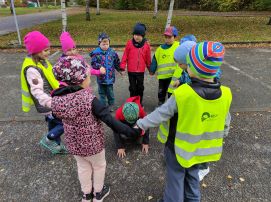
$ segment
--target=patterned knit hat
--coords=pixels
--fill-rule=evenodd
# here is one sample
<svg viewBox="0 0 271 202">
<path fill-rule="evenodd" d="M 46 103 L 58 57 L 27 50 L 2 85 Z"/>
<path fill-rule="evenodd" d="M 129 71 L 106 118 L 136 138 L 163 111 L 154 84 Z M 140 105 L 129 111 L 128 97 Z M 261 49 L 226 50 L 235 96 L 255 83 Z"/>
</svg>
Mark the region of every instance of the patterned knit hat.
<svg viewBox="0 0 271 202">
<path fill-rule="evenodd" d="M 127 122 L 133 124 L 137 121 L 139 114 L 139 108 L 137 104 L 133 102 L 128 102 L 124 104 L 122 111 L 124 117 Z"/>
<path fill-rule="evenodd" d="M 188 66 L 193 73 L 198 76 L 202 78 L 214 78 L 216 74 L 216 73 L 222 64 L 224 58 L 225 50 L 224 46 L 219 42 L 206 41 L 204 42 L 199 43 L 191 49 L 189 53 L 186 57 L 186 59 Z"/>
<path fill-rule="evenodd" d="M 108 39 L 110 42 L 110 37 L 105 33 L 103 32 L 99 34 L 98 39 L 98 43 L 100 46 L 101 41 L 105 39 Z"/>
<path fill-rule="evenodd" d="M 61 57 L 58 62 L 54 65 L 53 70 L 53 72 L 57 80 L 60 81 L 67 83 L 69 85 L 76 85 L 80 84 L 86 79 L 87 75 L 88 65 L 83 61 L 85 60 L 80 59 L 77 57 L 69 56 L 65 56 L 67 57 Z"/>
</svg>

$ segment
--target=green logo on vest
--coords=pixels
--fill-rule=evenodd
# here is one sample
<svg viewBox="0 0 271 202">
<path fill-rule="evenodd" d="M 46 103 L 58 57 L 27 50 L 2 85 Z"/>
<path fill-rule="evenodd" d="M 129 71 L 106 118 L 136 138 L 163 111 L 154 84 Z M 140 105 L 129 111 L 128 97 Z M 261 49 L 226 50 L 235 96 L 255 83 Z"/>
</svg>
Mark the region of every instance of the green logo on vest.
<svg viewBox="0 0 271 202">
<path fill-rule="evenodd" d="M 204 112 L 202 115 L 201 120 L 202 122 L 206 120 L 210 120 L 210 121 L 217 117 L 219 115 L 215 114 L 211 114 L 208 112 Z"/>
</svg>

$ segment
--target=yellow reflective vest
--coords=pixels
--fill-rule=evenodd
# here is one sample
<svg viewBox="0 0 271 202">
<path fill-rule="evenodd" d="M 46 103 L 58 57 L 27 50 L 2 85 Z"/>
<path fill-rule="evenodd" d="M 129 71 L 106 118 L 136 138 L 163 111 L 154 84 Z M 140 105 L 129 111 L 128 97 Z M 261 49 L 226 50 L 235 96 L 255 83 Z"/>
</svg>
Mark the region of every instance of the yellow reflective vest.
<svg viewBox="0 0 271 202">
<path fill-rule="evenodd" d="M 47 68 L 43 66 L 40 62 L 37 64 L 35 63 L 31 57 L 26 57 L 23 63 L 21 71 L 21 83 L 22 103 L 22 110 L 25 112 L 29 112 L 31 108 L 31 107 L 34 103 L 30 92 L 28 83 L 26 77 L 26 69 L 29 67 L 35 67 L 40 69 L 43 73 L 45 77 L 48 81 L 53 90 L 59 87 L 59 83 L 55 78 L 53 74 L 52 67 L 52 66 L 48 60 L 46 60 L 47 66 Z"/>
<path fill-rule="evenodd" d="M 176 82 L 174 81 L 176 81 L 181 77 L 183 70 L 183 69 L 179 67 L 178 66 L 175 70 L 170 83 L 168 89 L 168 93 L 173 93 L 173 91 L 177 88 L 172 85 Z"/>
<path fill-rule="evenodd" d="M 221 158 L 222 151 L 225 122 L 232 100 L 232 95 L 229 87 L 221 86 L 222 94 L 220 98 L 213 100 L 206 100 L 201 97 L 187 84 L 183 84 L 173 92 L 176 100 L 178 111 L 178 117 L 176 129 L 176 133 L 174 146 L 177 160 L 182 167 L 187 168 L 200 163 L 213 161 L 217 161 Z M 158 140 L 163 143 L 167 141 L 169 129 L 169 122 L 160 125 L 158 133 Z"/>
<path fill-rule="evenodd" d="M 179 45 L 179 42 L 175 41 L 170 48 L 167 49 L 163 49 L 160 45 L 157 49 L 155 53 L 155 57 L 157 61 L 157 78 L 160 79 L 165 79 L 170 78 L 172 77 L 175 70 L 178 66 L 178 65 L 174 60 L 174 52 Z"/>
</svg>

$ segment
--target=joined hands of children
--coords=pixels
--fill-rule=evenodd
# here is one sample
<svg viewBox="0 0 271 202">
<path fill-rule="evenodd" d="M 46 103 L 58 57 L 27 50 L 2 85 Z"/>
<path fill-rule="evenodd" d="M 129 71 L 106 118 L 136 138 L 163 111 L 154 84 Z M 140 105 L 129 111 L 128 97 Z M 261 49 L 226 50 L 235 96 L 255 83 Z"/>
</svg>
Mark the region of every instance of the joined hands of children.
<svg viewBox="0 0 271 202">
<path fill-rule="evenodd" d="M 101 67 L 100 70 L 100 74 L 106 74 L 106 69 L 103 67 Z"/>
<path fill-rule="evenodd" d="M 119 71 L 119 74 L 122 76 L 126 75 L 125 74 L 125 72 L 126 71 L 123 70 Z"/>
</svg>

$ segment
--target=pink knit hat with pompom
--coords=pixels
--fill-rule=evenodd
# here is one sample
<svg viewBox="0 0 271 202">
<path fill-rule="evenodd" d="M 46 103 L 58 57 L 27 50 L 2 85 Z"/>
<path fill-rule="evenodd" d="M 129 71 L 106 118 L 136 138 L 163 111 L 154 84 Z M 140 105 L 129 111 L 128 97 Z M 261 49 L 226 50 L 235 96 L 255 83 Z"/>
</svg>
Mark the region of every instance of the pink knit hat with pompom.
<svg viewBox="0 0 271 202">
<path fill-rule="evenodd" d="M 60 41 L 62 48 L 63 52 L 65 53 L 69 50 L 77 47 L 76 46 L 76 45 L 74 41 L 69 33 L 70 32 L 63 32 L 60 37 Z"/>
<path fill-rule="evenodd" d="M 48 38 L 44 36 L 41 32 L 37 31 L 31 31 L 33 32 L 29 32 L 24 38 L 24 43 L 27 50 L 30 55 L 35 54 L 40 52 L 49 47 L 50 47 L 50 42 Z"/>
</svg>

